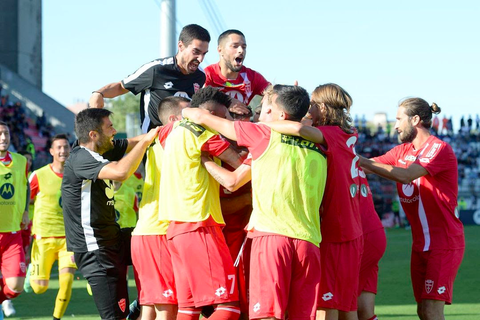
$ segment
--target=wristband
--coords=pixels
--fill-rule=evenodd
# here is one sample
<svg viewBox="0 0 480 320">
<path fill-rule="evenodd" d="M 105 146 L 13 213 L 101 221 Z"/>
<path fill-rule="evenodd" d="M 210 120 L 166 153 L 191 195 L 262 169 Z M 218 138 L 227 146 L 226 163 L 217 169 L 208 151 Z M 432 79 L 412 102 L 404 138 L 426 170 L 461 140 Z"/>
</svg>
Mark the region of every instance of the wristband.
<svg viewBox="0 0 480 320">
<path fill-rule="evenodd" d="M 103 98 L 104 98 L 104 94 L 101 92 L 97 91 L 93 91 L 92 94 L 95 93 L 97 93 L 101 95 L 102 97 Z"/>
</svg>

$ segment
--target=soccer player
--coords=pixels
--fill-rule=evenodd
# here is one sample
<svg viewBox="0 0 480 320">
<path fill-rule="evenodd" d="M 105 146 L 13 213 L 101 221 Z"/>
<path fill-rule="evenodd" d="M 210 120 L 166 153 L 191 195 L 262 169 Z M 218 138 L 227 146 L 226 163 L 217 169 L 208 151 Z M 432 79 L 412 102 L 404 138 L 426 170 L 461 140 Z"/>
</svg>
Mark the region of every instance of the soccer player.
<svg viewBox="0 0 480 320">
<path fill-rule="evenodd" d="M 359 320 L 377 320 L 375 313 L 375 297 L 377 293 L 378 275 L 378 264 L 386 249 L 386 235 L 380 219 L 375 209 L 371 191 L 365 173 L 359 168 L 360 185 L 358 193 L 362 223 L 362 227 L 364 240 L 364 250 L 361 262 L 358 293 L 358 308 L 357 312 Z"/>
<path fill-rule="evenodd" d="M 0 303 L 8 299 L 12 299 L 16 297 L 22 292 L 26 273 L 25 256 L 23 248 L 22 235 L 20 230 L 26 229 L 29 223 L 28 213 L 29 195 L 27 161 L 24 156 L 8 151 L 10 144 L 10 131 L 8 125 L 4 122 L 0 122 L 0 231 L 0 263 L 2 278 L 0 278 Z M 2 317 L 4 312 L 0 312 Z"/>
<path fill-rule="evenodd" d="M 395 128 L 402 144 L 393 148 L 384 155 L 371 159 L 360 158 L 360 165 L 368 171 L 397 182 L 397 189 L 401 204 L 411 225 L 413 241 L 411 259 L 411 276 L 418 316 L 423 320 L 444 319 L 444 305 L 452 303 L 453 284 L 464 254 L 465 244 L 463 226 L 456 214 L 458 191 L 458 181 L 457 160 L 451 146 L 430 133 L 432 122 L 432 114 L 439 114 L 441 110 L 434 102 L 431 106 L 422 98 L 409 98 L 400 102 L 397 112 Z"/>
<path fill-rule="evenodd" d="M 215 117 L 202 110 L 185 109 L 182 114 L 194 122 L 216 130 L 229 139 L 236 140 L 240 146 L 247 146 L 252 156 L 253 212 L 248 226 L 249 232 L 248 237 L 253 238 L 251 253 L 249 315 L 250 319 L 262 319 L 269 318 L 284 319 L 287 313 L 290 319 L 315 319 L 320 277 L 320 253 L 318 247 L 321 240 L 319 210 L 326 179 L 326 159 L 317 145 L 304 139 L 285 135 L 275 132 L 265 125 L 238 121 L 234 122 Z M 285 120 L 300 121 L 309 109 L 309 97 L 307 92 L 299 86 L 276 85 L 268 88 L 265 92 L 260 120 L 266 123 L 277 120 Z M 239 185 L 246 180 L 239 174 L 238 179 Z M 245 169 L 246 163 L 239 168 Z M 214 177 L 218 175 L 212 171 Z"/>
<path fill-rule="evenodd" d="M 225 31 L 219 36 L 217 49 L 221 60 L 218 63 L 210 65 L 205 68 L 206 79 L 205 86 L 211 86 L 220 88 L 220 90 L 231 96 L 233 102 L 229 110 L 235 113 L 245 113 L 249 109 L 245 108 L 256 95 L 262 95 L 269 83 L 261 74 L 243 65 L 246 56 L 247 48 L 246 40 L 244 35 L 240 30 L 231 29 Z"/>
<path fill-rule="evenodd" d="M 68 252 L 66 248 L 65 230 L 62 207 L 61 187 L 65 163 L 70 153 L 70 146 L 66 135 L 60 134 L 53 137 L 50 152 L 53 158 L 53 162 L 35 171 L 30 177 L 31 199 L 35 201 L 35 211 L 32 231 L 34 238 L 32 245 L 30 275 L 29 274 L 30 285 L 36 294 L 45 293 L 48 288 L 51 271 L 54 262 L 58 259 L 59 279 L 59 288 L 55 303 L 53 319 L 61 319 L 65 312 L 71 297 L 74 274 L 77 268 L 74 261 L 73 252 Z"/>
<path fill-rule="evenodd" d="M 224 221 L 220 210 L 219 185 L 208 173 L 201 163 L 201 153 L 205 152 L 226 162 L 236 169 L 241 163 L 240 158 L 236 152 L 230 148 L 230 144 L 213 131 L 186 120 L 177 122 L 165 142 L 161 173 L 160 190 L 160 219 L 171 221 L 167 231 L 168 247 L 171 254 L 179 309 L 177 319 L 198 319 L 202 306 L 217 305 L 216 310 L 208 319 L 238 319 L 240 312 L 238 305 L 238 293 L 233 262 L 221 230 Z M 229 116 L 227 108 L 231 101 L 229 96 L 212 87 L 204 87 L 192 97 L 191 107 L 200 108 L 224 118 Z"/>
<path fill-rule="evenodd" d="M 308 117 L 312 120 L 314 127 L 303 125 L 297 122 L 287 122 L 265 123 L 273 129 L 286 134 L 296 135 L 321 144 L 327 157 L 327 180 L 322 205 L 320 209 L 322 240 L 320 247 L 322 266 L 319 298 L 318 303 L 320 318 L 333 319 L 357 319 L 357 304 L 360 268 L 363 249 L 363 241 L 358 192 L 359 180 L 358 157 L 355 152 L 355 146 L 358 136 L 353 126 L 349 112 L 352 102 L 350 95 L 342 88 L 336 84 L 329 83 L 317 87 L 312 94 Z"/>
<path fill-rule="evenodd" d="M 129 139 L 113 140 L 116 132 L 109 117 L 110 110 L 90 108 L 82 111 L 75 117 L 75 131 L 78 138 L 78 146 L 74 147 L 66 163 L 61 191 L 67 243 L 67 250 L 74 252 L 75 261 L 79 269 L 90 285 L 97 308 L 102 319 L 124 319 L 128 313 L 128 298 L 126 276 L 125 247 L 121 240 L 120 228 L 115 220 L 113 180 L 124 181 L 136 170 L 147 148 L 157 134 L 158 129 L 151 129 L 148 134 Z"/>
<path fill-rule="evenodd" d="M 148 129 L 161 125 L 157 110 L 160 101 L 167 96 L 177 96 L 190 97 L 205 84 L 205 74 L 199 67 L 208 51 L 210 36 L 207 30 L 197 24 L 191 24 L 184 27 L 179 35 L 178 50 L 175 56 L 158 59 L 145 64 L 132 74 L 121 81 L 109 84 L 93 92 L 88 104 L 94 108 L 104 108 L 104 98 L 113 98 L 129 92 L 136 94 L 141 93 L 140 112 L 143 132 L 147 132 Z"/>
<path fill-rule="evenodd" d="M 138 302 L 141 306 L 139 320 L 151 320 L 155 319 L 168 320 L 175 320 L 177 312 L 177 297 L 170 253 L 168 249 L 166 235 L 169 221 L 162 221 L 158 220 L 161 171 L 163 155 L 163 149 L 162 144 L 173 128 L 173 123 L 181 119 L 181 110 L 189 105 L 189 99 L 182 97 L 171 97 L 162 99 L 158 107 L 158 114 L 161 122 L 165 124 L 154 141 L 153 145 L 149 147 L 146 153 L 146 173 L 143 191 L 144 197 L 140 205 L 138 222 L 133 232 L 131 241 L 132 251 L 132 257 L 138 294 Z"/>
</svg>

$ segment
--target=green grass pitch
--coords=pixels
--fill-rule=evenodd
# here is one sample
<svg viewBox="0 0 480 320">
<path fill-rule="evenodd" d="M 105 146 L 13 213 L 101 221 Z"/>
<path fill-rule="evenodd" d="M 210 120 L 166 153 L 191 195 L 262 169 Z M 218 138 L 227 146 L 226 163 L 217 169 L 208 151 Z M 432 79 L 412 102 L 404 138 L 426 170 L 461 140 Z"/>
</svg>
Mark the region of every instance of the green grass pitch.
<svg viewBox="0 0 480 320">
<path fill-rule="evenodd" d="M 403 320 L 418 319 L 416 315 L 416 307 L 410 283 L 409 268 L 411 241 L 410 231 L 401 229 L 387 229 L 387 249 L 385 255 L 380 264 L 379 285 L 377 300 L 376 312 L 380 319 Z M 480 227 L 474 226 L 465 227 L 466 242 L 467 246 L 464 259 L 455 283 L 453 305 L 445 307 L 446 318 L 453 320 L 480 320 Z M 40 296 L 32 293 L 23 293 L 13 302 L 17 312 L 15 316 L 7 319 L 52 319 L 53 306 L 58 286 L 58 281 L 52 278 L 49 290 Z M 63 319 L 85 320 L 90 319 L 99 319 L 92 297 L 87 294 L 86 287 L 86 281 L 77 273 L 71 301 Z M 130 283 L 130 297 L 137 297 L 132 275 Z"/>
</svg>

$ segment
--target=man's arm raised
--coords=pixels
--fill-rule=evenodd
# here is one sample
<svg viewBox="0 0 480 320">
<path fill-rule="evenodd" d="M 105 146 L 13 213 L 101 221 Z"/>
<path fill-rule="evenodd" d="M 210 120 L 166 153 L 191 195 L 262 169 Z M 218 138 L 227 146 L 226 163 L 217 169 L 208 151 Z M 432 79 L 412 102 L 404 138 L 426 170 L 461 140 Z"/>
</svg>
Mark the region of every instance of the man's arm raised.
<svg viewBox="0 0 480 320">
<path fill-rule="evenodd" d="M 93 91 L 91 96 L 89 100 L 89 106 L 92 108 L 104 108 L 104 98 L 114 98 L 130 91 L 125 89 L 122 82 L 114 82 L 116 83 L 111 83 L 95 91 Z"/>
</svg>

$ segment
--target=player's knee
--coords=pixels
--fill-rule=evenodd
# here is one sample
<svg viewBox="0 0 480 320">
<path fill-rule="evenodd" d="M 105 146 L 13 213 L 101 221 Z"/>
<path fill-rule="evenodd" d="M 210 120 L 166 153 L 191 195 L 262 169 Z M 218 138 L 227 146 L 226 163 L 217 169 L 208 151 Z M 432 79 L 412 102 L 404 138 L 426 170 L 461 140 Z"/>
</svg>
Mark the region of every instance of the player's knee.
<svg viewBox="0 0 480 320">
<path fill-rule="evenodd" d="M 36 294 L 41 294 L 47 291 L 48 287 L 48 280 L 47 282 L 43 281 L 42 282 L 35 280 L 31 280 L 30 283 L 33 290 Z"/>
</svg>

